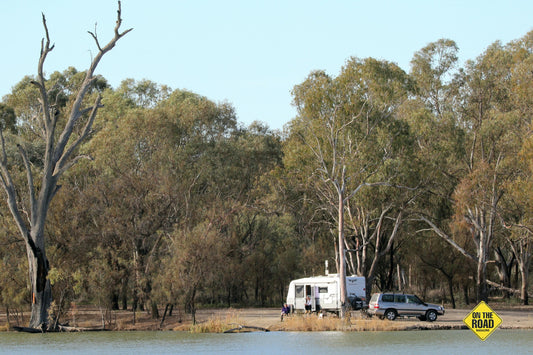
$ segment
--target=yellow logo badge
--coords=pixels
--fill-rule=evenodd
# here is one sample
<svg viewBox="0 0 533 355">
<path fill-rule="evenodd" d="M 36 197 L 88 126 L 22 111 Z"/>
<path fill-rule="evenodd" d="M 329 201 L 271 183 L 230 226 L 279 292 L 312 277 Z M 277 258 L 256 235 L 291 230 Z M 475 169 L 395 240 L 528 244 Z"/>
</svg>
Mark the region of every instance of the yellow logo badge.
<svg viewBox="0 0 533 355">
<path fill-rule="evenodd" d="M 502 323 L 502 319 L 483 301 L 481 301 L 463 320 L 467 327 L 469 328 L 483 341 L 497 329 Z"/>
</svg>

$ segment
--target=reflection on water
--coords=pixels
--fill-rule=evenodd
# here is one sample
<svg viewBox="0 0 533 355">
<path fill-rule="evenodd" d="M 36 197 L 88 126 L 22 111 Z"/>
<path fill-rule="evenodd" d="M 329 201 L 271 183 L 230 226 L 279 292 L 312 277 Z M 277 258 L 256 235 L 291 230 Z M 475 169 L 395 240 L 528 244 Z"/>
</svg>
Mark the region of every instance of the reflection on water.
<svg viewBox="0 0 533 355">
<path fill-rule="evenodd" d="M 184 332 L 115 332 L 48 334 L 0 333 L 0 353 L 29 353 L 124 354 L 210 354 L 223 353 L 244 354 L 343 354 L 365 353 L 452 354 L 495 354 L 510 353 L 521 354 L 530 353 L 533 348 L 533 330 L 496 330 L 488 339 L 483 342 L 469 330 L 442 330 L 436 331 L 370 332 L 282 332 L 231 334 L 192 334 Z"/>
</svg>

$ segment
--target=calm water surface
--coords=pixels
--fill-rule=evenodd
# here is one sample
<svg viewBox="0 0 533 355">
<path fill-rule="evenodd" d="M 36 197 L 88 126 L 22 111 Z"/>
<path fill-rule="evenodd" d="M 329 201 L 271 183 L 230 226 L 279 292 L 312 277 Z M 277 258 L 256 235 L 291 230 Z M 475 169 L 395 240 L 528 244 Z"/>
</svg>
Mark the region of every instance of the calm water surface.
<svg viewBox="0 0 533 355">
<path fill-rule="evenodd" d="M 184 332 L 114 332 L 51 334 L 0 333 L 0 353 L 11 354 L 43 353 L 58 354 L 212 354 L 222 353 L 243 354 L 353 354 L 357 353 L 424 354 L 522 354 L 533 353 L 533 330 L 497 330 L 484 342 L 480 340 L 469 330 L 443 330 L 438 331 L 378 332 L 314 332 L 310 333 L 286 332 L 227 334 L 192 334 Z"/>
</svg>

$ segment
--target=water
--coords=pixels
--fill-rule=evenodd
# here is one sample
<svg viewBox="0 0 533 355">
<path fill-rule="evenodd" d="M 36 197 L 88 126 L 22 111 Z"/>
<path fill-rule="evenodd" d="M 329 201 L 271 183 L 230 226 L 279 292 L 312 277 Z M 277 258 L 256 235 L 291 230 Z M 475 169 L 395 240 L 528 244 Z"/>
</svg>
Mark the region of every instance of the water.
<svg viewBox="0 0 533 355">
<path fill-rule="evenodd" d="M 223 353 L 240 354 L 320 354 L 325 355 L 338 354 L 370 353 L 415 354 L 500 354 L 505 353 L 524 354 L 533 352 L 533 330 L 497 330 L 484 342 L 469 330 L 439 330 L 433 331 L 367 332 L 263 332 L 232 334 L 194 334 L 183 332 L 115 332 L 46 334 L 0 333 L 0 354 L 25 354 L 29 353 L 48 354 L 215 354 Z"/>
</svg>

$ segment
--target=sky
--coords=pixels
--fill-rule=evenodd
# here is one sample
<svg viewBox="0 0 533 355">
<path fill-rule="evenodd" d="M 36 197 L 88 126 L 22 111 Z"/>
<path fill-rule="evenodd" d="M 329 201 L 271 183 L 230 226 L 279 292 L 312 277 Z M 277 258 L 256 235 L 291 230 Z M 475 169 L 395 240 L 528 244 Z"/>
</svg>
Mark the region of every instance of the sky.
<svg viewBox="0 0 533 355">
<path fill-rule="evenodd" d="M 185 89 L 204 96 L 215 102 L 228 102 L 235 108 L 238 121 L 246 126 L 255 121 L 263 122 L 271 128 L 280 130 L 297 115 L 292 103 L 291 90 L 315 70 L 323 70 L 335 77 L 349 57 L 367 58 L 371 57 L 396 63 L 408 73 L 413 54 L 428 44 L 442 38 L 452 39 L 458 44 L 461 63 L 481 55 L 491 43 L 499 40 L 504 44 L 520 38 L 533 29 L 533 1 L 529 0 L 453 0 L 443 1 L 421 0 L 365 0 L 302 0 L 122 0 L 122 30 L 133 28 L 102 61 L 97 70 L 115 89 L 123 79 L 148 80 L 177 89 Z M 94 41 L 87 31 L 96 31 L 102 44 L 112 37 L 116 18 L 117 0 L 74 1 L 70 0 L 0 0 L 0 35 L 3 41 L 0 56 L 0 98 L 8 93 L 26 75 L 36 75 L 41 40 L 44 36 L 42 13 L 46 16 L 50 37 L 55 47 L 44 66 L 47 74 L 73 66 L 80 71 L 86 69 L 96 51 Z"/>
</svg>

